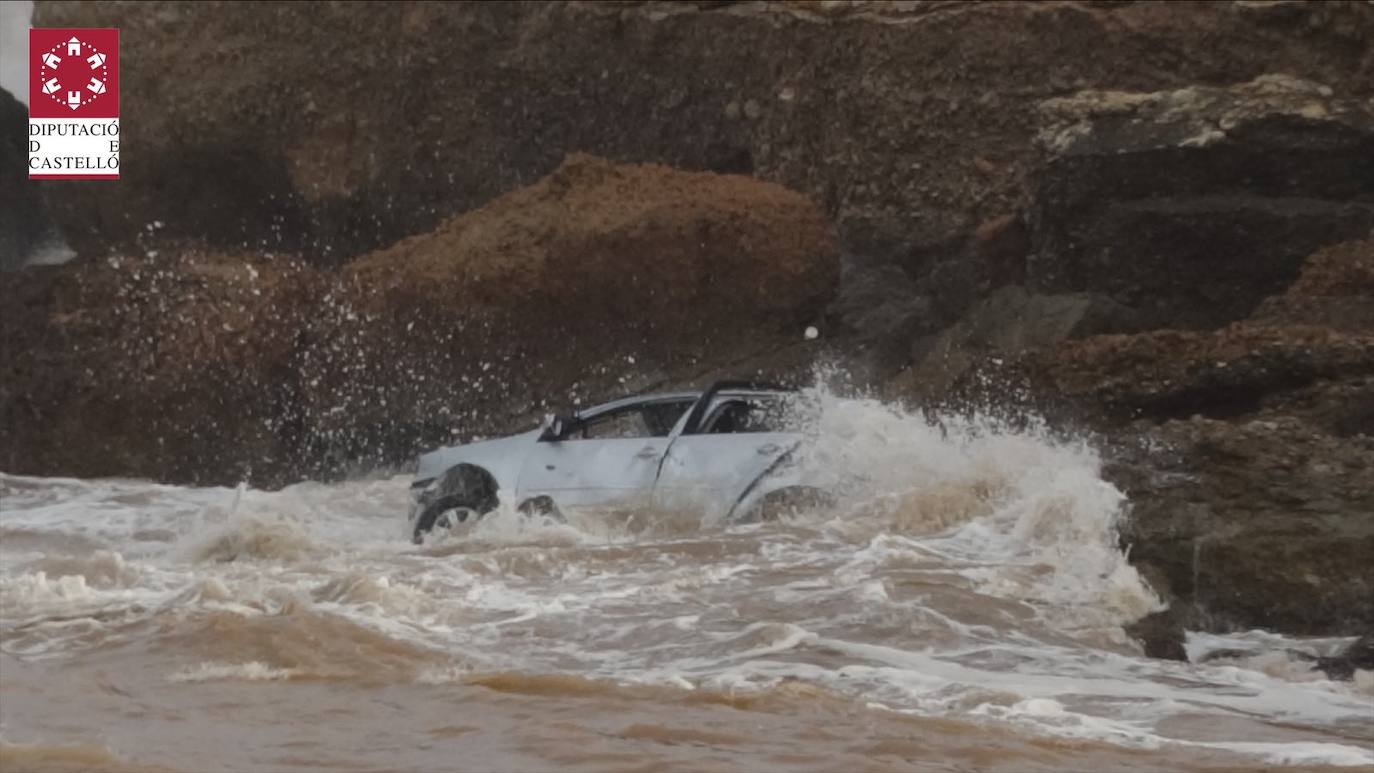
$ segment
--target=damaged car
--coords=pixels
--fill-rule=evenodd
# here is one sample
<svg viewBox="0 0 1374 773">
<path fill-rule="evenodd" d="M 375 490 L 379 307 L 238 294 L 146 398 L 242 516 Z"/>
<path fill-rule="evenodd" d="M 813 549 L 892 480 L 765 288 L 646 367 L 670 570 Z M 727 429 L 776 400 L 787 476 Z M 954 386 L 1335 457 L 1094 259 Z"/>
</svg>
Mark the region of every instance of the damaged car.
<svg viewBox="0 0 1374 773">
<path fill-rule="evenodd" d="M 561 517 L 580 508 L 692 508 L 709 521 L 737 522 L 772 519 L 787 511 L 829 503 L 828 493 L 801 480 L 790 458 L 804 439 L 795 422 L 797 392 L 776 385 L 724 380 L 704 390 L 630 397 L 547 419 L 539 429 L 511 436 L 438 449 L 420 456 L 409 512 L 414 542 L 421 543 L 427 533 L 483 516 L 505 499 L 524 512 Z"/>
</svg>

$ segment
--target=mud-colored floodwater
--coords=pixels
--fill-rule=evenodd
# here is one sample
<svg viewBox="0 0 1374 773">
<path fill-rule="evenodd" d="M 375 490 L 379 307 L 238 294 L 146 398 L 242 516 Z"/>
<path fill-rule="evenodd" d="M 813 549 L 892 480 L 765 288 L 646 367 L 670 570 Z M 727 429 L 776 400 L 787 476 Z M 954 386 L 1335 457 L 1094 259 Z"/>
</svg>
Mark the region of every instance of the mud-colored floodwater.
<svg viewBox="0 0 1374 773">
<path fill-rule="evenodd" d="M 585 771 L 808 770 L 1250 770 L 1260 767 L 1374 766 L 1374 674 L 1359 672 L 1354 682 L 1330 682 L 1284 651 L 1332 652 L 1343 640 L 1293 640 L 1259 632 L 1190 638 L 1191 654 L 1236 647 L 1254 655 L 1197 665 L 1142 658 L 1120 626 L 1160 605 L 1118 550 L 1115 528 L 1130 506 L 1098 473 L 1098 457 L 1086 444 L 974 422 L 930 422 L 871 402 L 822 398 L 805 462 L 847 481 L 843 505 L 767 524 L 722 526 L 683 512 L 587 512 L 559 524 L 507 510 L 414 547 L 406 538 L 404 477 L 294 486 L 278 492 L 174 487 L 135 481 L 0 478 L 0 770 L 242 771 L 337 770 Z"/>
</svg>

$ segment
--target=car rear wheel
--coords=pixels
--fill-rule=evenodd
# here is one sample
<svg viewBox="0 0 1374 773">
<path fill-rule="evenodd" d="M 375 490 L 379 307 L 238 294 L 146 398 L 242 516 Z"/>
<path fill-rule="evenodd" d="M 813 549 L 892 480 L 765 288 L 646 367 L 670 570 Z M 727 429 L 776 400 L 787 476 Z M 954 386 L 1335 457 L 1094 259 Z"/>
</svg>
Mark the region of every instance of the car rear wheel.
<svg viewBox="0 0 1374 773">
<path fill-rule="evenodd" d="M 459 464 L 446 472 L 439 481 L 428 501 L 424 504 L 415 522 L 413 541 L 421 545 L 426 534 L 437 528 L 448 528 L 464 522 L 478 518 L 495 509 L 498 503 L 496 483 L 487 472 L 473 465 Z"/>
<path fill-rule="evenodd" d="M 771 492 L 760 499 L 740 521 L 745 522 L 772 522 L 804 512 L 833 507 L 836 503 L 835 497 L 824 489 L 808 486 L 793 486 Z"/>
</svg>

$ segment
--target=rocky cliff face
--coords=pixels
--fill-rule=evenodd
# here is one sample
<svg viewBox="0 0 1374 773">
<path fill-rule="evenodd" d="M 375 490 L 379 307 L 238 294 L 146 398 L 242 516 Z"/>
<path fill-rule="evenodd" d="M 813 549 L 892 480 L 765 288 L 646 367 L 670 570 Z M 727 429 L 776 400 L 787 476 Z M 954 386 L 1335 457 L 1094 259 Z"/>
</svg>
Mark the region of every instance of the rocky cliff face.
<svg viewBox="0 0 1374 773">
<path fill-rule="evenodd" d="M 1041 101 L 1091 88 L 1142 91 L 1237 83 L 1274 71 L 1330 85 L 1344 96 L 1374 95 L 1374 58 L 1364 34 L 1374 23 L 1374 10 L 1364 3 L 1004 4 L 646 3 L 280 4 L 249 14 L 222 3 L 37 3 L 36 26 L 118 26 L 122 31 L 126 166 L 119 188 L 52 186 L 50 199 L 69 242 L 84 256 L 138 244 L 147 223 L 162 221 L 166 237 L 204 239 L 214 248 L 298 251 L 313 263 L 336 264 L 435 225 L 549 173 L 570 152 L 588 152 L 617 160 L 755 175 L 809 195 L 837 222 L 856 258 L 896 263 L 918 278 L 951 259 L 979 225 L 1022 208 Z M 944 267 L 944 284 L 959 284 L 962 271 Z"/>
<path fill-rule="evenodd" d="M 1374 250 L 1374 115 L 1367 100 L 1342 100 L 1324 86 L 1283 76 L 1267 76 L 1234 86 L 1142 93 L 1089 91 L 1043 102 L 1039 143 L 1043 157 L 1026 223 L 1030 243 L 1023 273 L 1002 273 L 1010 284 L 973 303 L 958 321 L 938 333 L 913 338 L 912 366 L 887 385 L 890 394 L 923 403 L 977 404 L 996 410 L 1027 407 L 1106 436 L 1110 474 L 1133 502 L 1133 516 L 1122 536 L 1134 561 L 1174 603 L 1169 624 L 1199 628 L 1276 627 L 1312 634 L 1359 630 L 1374 624 L 1374 571 L 1366 558 L 1374 551 L 1374 458 L 1369 455 L 1374 376 L 1374 286 L 1370 273 Z"/>
</svg>

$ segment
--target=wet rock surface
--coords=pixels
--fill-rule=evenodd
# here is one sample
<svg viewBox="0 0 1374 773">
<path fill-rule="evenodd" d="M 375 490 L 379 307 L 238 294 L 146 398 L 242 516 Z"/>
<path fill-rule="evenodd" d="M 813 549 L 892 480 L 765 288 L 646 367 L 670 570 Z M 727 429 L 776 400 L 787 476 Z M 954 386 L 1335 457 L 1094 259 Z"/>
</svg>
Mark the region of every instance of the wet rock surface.
<svg viewBox="0 0 1374 773">
<path fill-rule="evenodd" d="M 1122 536 L 1134 563 L 1175 600 L 1186 628 L 1211 630 L 1278 629 L 1304 634 L 1337 634 L 1360 630 L 1374 622 L 1374 531 L 1374 438 L 1363 436 L 1339 438 L 1298 420 L 1254 420 L 1236 423 L 1198 418 L 1171 421 L 1141 434 L 1135 448 L 1117 455 L 1107 473 L 1134 502 Z"/>
</svg>

